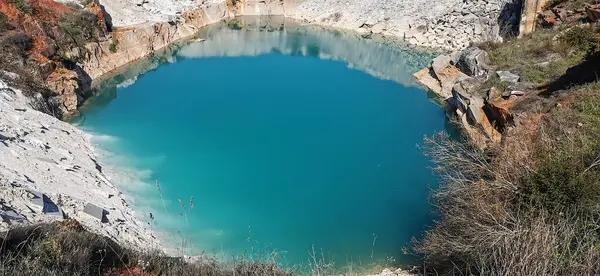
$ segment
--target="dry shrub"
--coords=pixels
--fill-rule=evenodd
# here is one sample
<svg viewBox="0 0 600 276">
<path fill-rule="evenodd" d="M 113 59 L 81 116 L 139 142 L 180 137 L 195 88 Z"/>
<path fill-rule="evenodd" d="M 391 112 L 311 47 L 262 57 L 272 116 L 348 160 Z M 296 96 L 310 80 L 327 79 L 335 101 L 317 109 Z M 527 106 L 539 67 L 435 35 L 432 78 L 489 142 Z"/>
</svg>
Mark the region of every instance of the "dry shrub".
<svg viewBox="0 0 600 276">
<path fill-rule="evenodd" d="M 425 140 L 425 153 L 431 157 L 442 180 L 441 187 L 433 191 L 432 200 L 439 218 L 434 227 L 426 233 L 423 240 L 415 244 L 416 253 L 424 254 L 426 270 L 443 275 L 597 275 L 600 271 L 600 201 L 600 92 L 580 89 L 574 91 L 569 103 L 544 116 L 530 115 L 519 120 L 520 126 L 506 133 L 503 144 L 498 148 L 483 152 L 441 134 Z"/>
<path fill-rule="evenodd" d="M 283 269 L 268 260 L 258 261 L 243 258 L 234 260 L 231 264 L 222 264 L 209 257 L 202 257 L 193 261 L 187 260 L 181 257 L 172 257 L 156 251 L 142 252 L 123 247 L 106 237 L 88 232 L 74 220 L 67 220 L 62 222 L 36 225 L 14 228 L 0 236 L 0 275 L 174 275 L 181 276 L 212 275 L 250 275 L 281 276 L 292 275 L 291 271 Z"/>
<path fill-rule="evenodd" d="M 512 228 L 494 234 L 497 240 L 487 251 L 483 253 L 477 261 L 478 265 L 471 273 L 483 275 L 597 275 L 600 271 L 600 257 L 597 246 L 597 219 L 586 217 L 582 219 L 576 211 L 567 214 L 563 213 L 562 217 L 557 218 L 554 214 L 550 214 L 543 211 L 538 212 L 518 213 L 517 218 Z"/>
<path fill-rule="evenodd" d="M 433 137 L 425 139 L 425 154 L 429 156 L 437 166 L 436 170 L 442 179 L 443 185 L 433 193 L 432 198 L 433 204 L 440 218 L 434 229 L 427 231 L 423 241 L 416 244 L 416 252 L 425 255 L 427 265 L 439 272 L 451 271 L 455 265 L 462 267 L 476 266 L 478 256 L 490 249 L 491 244 L 496 243 L 499 234 L 505 231 L 515 223 L 515 218 L 510 216 L 511 203 L 515 195 L 516 186 L 496 173 L 489 159 L 480 151 L 466 144 L 452 140 L 446 134 L 439 134 Z"/>
<path fill-rule="evenodd" d="M 96 275 L 118 264 L 126 257 L 123 250 L 114 242 L 107 238 L 87 232 L 80 228 L 74 231 L 65 227 L 63 223 L 56 223 L 17 228 L 6 233 L 2 239 L 2 251 L 0 271 L 3 275 L 65 275 L 71 273 L 75 275 Z"/>
</svg>

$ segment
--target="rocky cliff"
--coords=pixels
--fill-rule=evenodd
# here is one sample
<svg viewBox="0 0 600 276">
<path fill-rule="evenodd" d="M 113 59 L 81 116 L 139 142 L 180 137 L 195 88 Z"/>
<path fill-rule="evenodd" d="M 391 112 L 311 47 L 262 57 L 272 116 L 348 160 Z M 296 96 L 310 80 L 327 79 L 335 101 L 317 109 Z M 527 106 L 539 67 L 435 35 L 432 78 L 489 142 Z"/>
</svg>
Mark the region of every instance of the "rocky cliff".
<svg viewBox="0 0 600 276">
<path fill-rule="evenodd" d="M 521 2 L 510 0 L 457 0 L 439 1 L 434 3 L 424 0 L 407 1 L 401 0 L 342 0 L 306 0 L 298 6 L 291 16 L 305 20 L 312 23 L 329 25 L 334 27 L 352 29 L 360 32 L 382 34 L 400 37 L 412 44 L 421 46 L 446 49 L 461 49 L 466 47 L 472 42 L 492 40 L 500 40 L 503 33 L 512 31 L 518 23 Z"/>
<path fill-rule="evenodd" d="M 304 23 L 354 30 L 364 36 L 384 36 L 400 38 L 411 44 L 441 49 L 461 49 L 476 41 L 501 40 L 500 34 L 512 31 L 518 22 L 520 5 L 509 0 L 472 0 L 466 1 L 452 0 L 430 5 L 423 0 L 410 1 L 398 0 L 387 1 L 373 0 L 326 1 L 322 0 L 208 0 L 199 1 L 147 0 L 136 2 L 117 0 L 100 0 L 100 5 L 93 3 L 85 6 L 83 13 L 59 5 L 53 8 L 62 12 L 51 18 L 57 22 L 59 35 L 53 35 L 56 31 L 38 27 L 45 18 L 40 17 L 38 9 L 34 9 L 33 16 L 20 11 L 19 18 L 31 19 L 31 24 L 21 24 L 26 34 L 32 37 L 49 37 L 57 41 L 59 48 L 57 54 L 47 54 L 52 48 L 43 43 L 34 43 L 34 49 L 39 47 L 39 54 L 32 52 L 45 72 L 42 76 L 52 93 L 48 100 L 61 117 L 72 115 L 83 102 L 92 80 L 136 60 L 143 58 L 179 40 L 193 36 L 203 26 L 240 15 L 280 15 L 297 19 Z M 61 33 L 72 34 L 66 26 L 78 26 L 82 20 L 64 23 L 63 17 L 81 14 L 97 23 L 88 37 L 82 37 L 65 46 L 60 46 Z M 78 0 L 64 0 L 74 5 L 80 5 Z M 8 7 L 15 9 L 9 4 L 4 4 L 4 11 Z M 432 7 L 424 10 L 425 5 Z M 41 2 L 51 0 L 35 0 Z"/>
<path fill-rule="evenodd" d="M 218 5 L 193 11 L 183 12 L 180 17 L 169 22 L 151 23 L 126 27 L 118 28 L 112 32 L 109 38 L 105 41 L 94 43 L 88 43 L 86 46 L 86 52 L 80 66 L 89 78 L 88 81 L 99 77 L 104 74 L 114 70 L 119 67 L 149 55 L 169 45 L 178 40 L 195 35 L 199 28 L 209 24 L 231 16 L 225 5 Z"/>
</svg>

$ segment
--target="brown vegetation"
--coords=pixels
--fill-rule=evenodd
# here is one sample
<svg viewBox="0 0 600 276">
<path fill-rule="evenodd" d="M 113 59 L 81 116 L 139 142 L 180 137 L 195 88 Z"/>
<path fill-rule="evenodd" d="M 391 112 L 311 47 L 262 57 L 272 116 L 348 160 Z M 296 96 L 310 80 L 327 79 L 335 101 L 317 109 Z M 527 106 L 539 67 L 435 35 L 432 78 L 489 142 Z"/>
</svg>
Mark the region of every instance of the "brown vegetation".
<svg viewBox="0 0 600 276">
<path fill-rule="evenodd" d="M 77 63 L 81 61 L 86 52 L 85 44 L 96 41 L 107 35 L 108 26 L 104 19 L 102 11 L 97 4 L 91 3 L 89 9 L 82 9 L 76 6 L 72 7 L 50 0 L 0 0 L 0 70 L 16 73 L 19 77 L 6 80 L 12 85 L 23 90 L 28 95 L 37 100 L 35 108 L 60 118 L 64 114 L 56 89 L 49 89 L 48 78 L 54 71 L 67 69 L 72 70 L 77 69 Z M 74 93 L 83 93 L 79 90 Z"/>
<path fill-rule="evenodd" d="M 443 180 L 443 186 L 434 192 L 433 201 L 441 218 L 434 229 L 428 231 L 423 241 L 417 244 L 417 252 L 424 254 L 429 268 L 442 274 L 479 275 L 595 275 L 600 273 L 599 226 L 600 166 L 600 84 L 594 84 L 575 91 L 569 102 L 561 107 L 542 117 L 534 115 L 526 120 L 519 130 L 507 135 L 503 144 L 498 148 L 483 152 L 442 135 L 426 139 L 426 153 L 432 157 Z"/>
<path fill-rule="evenodd" d="M 442 180 L 441 186 L 433 192 L 432 198 L 439 220 L 421 241 L 415 242 L 415 252 L 425 256 L 425 271 L 438 275 L 600 275 L 600 154 L 600 82 L 597 74 L 600 70 L 599 56 L 600 36 L 593 26 L 563 26 L 550 29 L 541 29 L 521 39 L 512 39 L 503 44 L 484 44 L 495 69 L 517 72 L 525 82 L 532 82 L 537 90 L 530 93 L 511 108 L 516 125 L 506 129 L 501 143 L 484 151 L 442 134 L 425 139 L 424 153 L 431 157 Z M 507 86 L 492 76 L 484 86 L 502 88 Z M 581 75 L 594 75 L 582 81 Z"/>
<path fill-rule="evenodd" d="M 157 252 L 141 252 L 124 248 L 108 238 L 85 231 L 81 225 L 72 219 L 67 221 L 16 228 L 0 236 L 0 274 L 5 275 L 134 275 L 138 276 L 165 275 L 256 275 L 277 276 L 291 275 L 291 272 L 283 270 L 273 263 L 253 261 L 243 258 L 234 260 L 230 265 L 217 264 L 214 260 L 204 257 L 192 262 L 179 257 L 170 257 Z"/>
</svg>

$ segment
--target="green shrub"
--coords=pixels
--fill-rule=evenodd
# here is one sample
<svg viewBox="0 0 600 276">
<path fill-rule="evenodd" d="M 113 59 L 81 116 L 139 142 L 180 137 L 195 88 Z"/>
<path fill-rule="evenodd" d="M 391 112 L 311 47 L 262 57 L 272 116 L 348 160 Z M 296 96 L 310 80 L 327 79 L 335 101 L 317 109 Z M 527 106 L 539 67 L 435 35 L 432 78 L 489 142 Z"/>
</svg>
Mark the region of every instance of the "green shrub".
<svg viewBox="0 0 600 276">
<path fill-rule="evenodd" d="M 559 36 L 558 43 L 559 41 L 559 45 L 566 46 L 569 51 L 575 51 L 588 52 L 597 46 L 600 41 L 596 32 L 592 28 L 586 27 L 574 27 L 569 29 Z"/>
<path fill-rule="evenodd" d="M 119 40 L 117 39 L 113 39 L 110 45 L 109 44 L 109 48 L 110 52 L 115 53 L 117 52 L 118 48 Z"/>
<path fill-rule="evenodd" d="M 67 37 L 62 39 L 62 44 L 67 44 L 71 43 L 81 47 L 85 45 L 85 43 L 93 39 L 96 39 L 99 33 L 98 19 L 96 14 L 85 11 L 79 11 L 71 14 L 64 15 L 60 20 L 59 25 L 63 33 Z"/>
<path fill-rule="evenodd" d="M 597 208 L 600 195 L 600 94 L 594 93 L 578 92 L 583 94 L 564 107 L 551 113 L 546 121 L 542 126 L 535 153 L 535 166 L 532 172 L 526 175 L 523 181 L 524 187 L 524 195 L 527 199 L 540 204 L 550 211 L 561 211 L 567 209 L 575 209 L 588 212 Z"/>
<path fill-rule="evenodd" d="M 27 0 L 8 0 L 8 2 L 12 4 L 18 9 L 27 14 L 31 14 L 30 15 L 34 12 L 33 11 L 31 7 L 26 1 Z"/>
<path fill-rule="evenodd" d="M 10 26 L 9 22 L 8 21 L 8 16 L 1 12 L 0 13 L 0 32 L 7 30 Z"/>
</svg>

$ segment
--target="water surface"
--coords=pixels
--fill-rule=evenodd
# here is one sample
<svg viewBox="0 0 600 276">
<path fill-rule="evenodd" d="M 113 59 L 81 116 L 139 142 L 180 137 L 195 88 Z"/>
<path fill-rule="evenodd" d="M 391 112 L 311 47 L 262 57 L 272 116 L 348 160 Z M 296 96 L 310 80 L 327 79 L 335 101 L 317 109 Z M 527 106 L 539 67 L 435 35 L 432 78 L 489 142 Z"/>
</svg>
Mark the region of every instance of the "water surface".
<svg viewBox="0 0 600 276">
<path fill-rule="evenodd" d="M 338 264 L 365 263 L 387 260 L 406 261 L 400 251 L 431 222 L 427 200 L 429 187 L 437 182 L 428 167 L 428 161 L 416 147 L 424 136 L 445 129 L 444 114 L 412 80 L 412 74 L 427 62 L 431 56 L 355 35 L 300 26 L 289 22 L 268 20 L 248 21 L 242 20 L 204 29 L 199 35 L 204 41 L 190 44 L 142 62 L 105 82 L 99 94 L 82 109 L 81 127 L 95 134 L 99 148 L 105 152 L 104 162 L 118 169 L 113 179 L 132 199 L 136 207 L 145 214 L 153 213 L 152 225 L 172 247 L 181 246 L 183 236 L 187 240 L 185 254 L 215 253 L 226 258 L 245 253 L 249 255 L 275 251 L 282 262 L 289 264 L 306 263 L 313 247 Z M 164 203 L 155 185 L 155 179 L 159 179 Z M 193 207 L 190 211 L 190 199 L 193 195 Z M 139 76 L 140 71 L 153 69 Z"/>
</svg>

